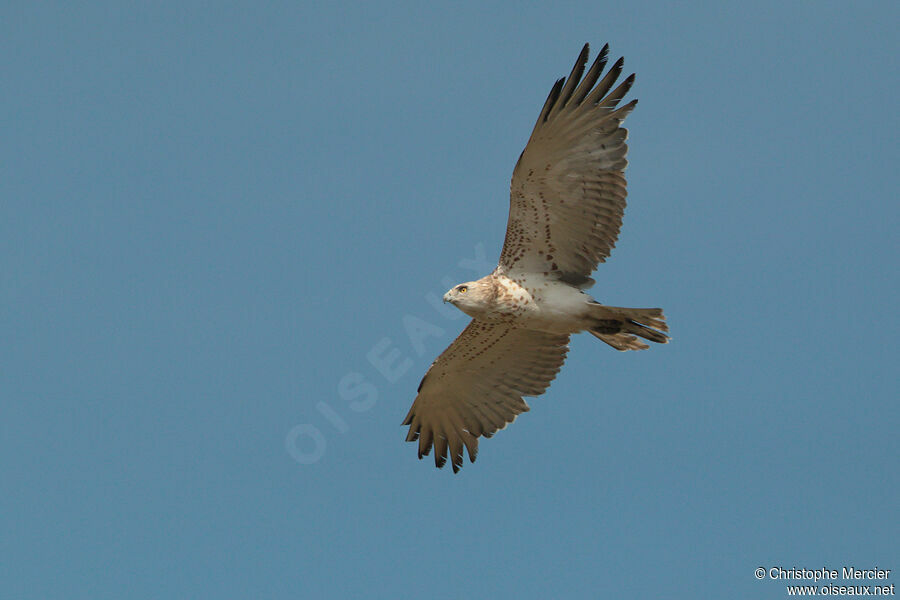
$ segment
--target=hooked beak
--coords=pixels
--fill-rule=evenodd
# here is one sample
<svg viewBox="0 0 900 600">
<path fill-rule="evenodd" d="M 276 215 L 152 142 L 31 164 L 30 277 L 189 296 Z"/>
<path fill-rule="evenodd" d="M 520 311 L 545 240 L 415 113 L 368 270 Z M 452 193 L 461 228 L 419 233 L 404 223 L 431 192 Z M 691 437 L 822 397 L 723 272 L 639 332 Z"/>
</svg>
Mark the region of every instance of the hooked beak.
<svg viewBox="0 0 900 600">
<path fill-rule="evenodd" d="M 446 303 L 451 302 L 450 294 L 449 290 L 448 292 L 444 294 L 443 298 L 443 302 Z"/>
</svg>

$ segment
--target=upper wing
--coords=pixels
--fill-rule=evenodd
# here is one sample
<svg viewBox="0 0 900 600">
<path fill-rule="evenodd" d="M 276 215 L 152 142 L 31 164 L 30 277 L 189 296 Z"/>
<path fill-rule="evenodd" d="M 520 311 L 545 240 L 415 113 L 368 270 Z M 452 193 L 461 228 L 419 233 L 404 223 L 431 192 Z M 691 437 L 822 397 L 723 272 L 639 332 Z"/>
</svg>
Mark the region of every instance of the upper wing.
<svg viewBox="0 0 900 600">
<path fill-rule="evenodd" d="M 503 323 L 486 323 L 473 320 L 448 348 L 434 361 L 419 386 L 418 394 L 403 424 L 410 426 L 406 441 L 419 440 L 419 459 L 428 454 L 434 444 L 436 466 L 440 468 L 446 463 L 448 445 L 454 473 L 462 466 L 464 444 L 473 463 L 476 457 L 479 436 L 489 437 L 515 419 L 518 414 L 530 410 L 521 396 L 537 396 L 544 392 L 563 364 L 567 352 L 569 336 L 519 328 Z"/>
<path fill-rule="evenodd" d="M 598 83 L 608 55 L 608 46 L 604 46 L 582 81 L 589 50 L 586 43 L 568 79 L 559 79 L 550 92 L 530 138 L 514 170 L 511 185 L 510 212 L 505 241 L 498 268 L 508 274 L 527 272 L 547 273 L 567 282 L 585 287 L 594 282 L 588 276 L 610 253 L 616 242 L 626 203 L 626 130 L 620 125 L 636 104 L 637 99 L 616 108 L 635 80 L 633 73 L 611 92 L 609 91 L 622 71 L 623 59 L 619 59 Z"/>
</svg>

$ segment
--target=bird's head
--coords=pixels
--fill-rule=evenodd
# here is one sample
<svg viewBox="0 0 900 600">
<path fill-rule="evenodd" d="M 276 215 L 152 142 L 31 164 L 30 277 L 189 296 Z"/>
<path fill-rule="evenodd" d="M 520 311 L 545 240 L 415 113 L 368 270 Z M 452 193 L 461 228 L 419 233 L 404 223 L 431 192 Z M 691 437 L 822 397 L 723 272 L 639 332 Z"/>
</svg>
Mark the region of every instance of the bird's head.
<svg viewBox="0 0 900 600">
<path fill-rule="evenodd" d="M 451 303 L 462 311 L 470 316 L 474 317 L 479 315 L 488 309 L 490 286 L 482 280 L 458 284 L 446 292 L 443 297 L 443 301 Z"/>
</svg>

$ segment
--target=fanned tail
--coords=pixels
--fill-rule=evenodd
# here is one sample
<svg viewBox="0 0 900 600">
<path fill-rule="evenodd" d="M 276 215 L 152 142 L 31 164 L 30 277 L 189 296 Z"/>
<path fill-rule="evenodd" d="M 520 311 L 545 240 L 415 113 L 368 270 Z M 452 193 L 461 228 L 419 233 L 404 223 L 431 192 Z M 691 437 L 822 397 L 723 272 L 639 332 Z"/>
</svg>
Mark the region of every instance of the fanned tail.
<svg viewBox="0 0 900 600">
<path fill-rule="evenodd" d="M 646 349 L 650 347 L 638 339 L 638 337 L 657 343 L 668 343 L 670 338 L 664 332 L 669 331 L 661 308 L 627 308 L 606 306 L 598 304 L 592 304 L 592 316 L 597 322 L 588 330 L 591 334 L 619 351 Z"/>
</svg>

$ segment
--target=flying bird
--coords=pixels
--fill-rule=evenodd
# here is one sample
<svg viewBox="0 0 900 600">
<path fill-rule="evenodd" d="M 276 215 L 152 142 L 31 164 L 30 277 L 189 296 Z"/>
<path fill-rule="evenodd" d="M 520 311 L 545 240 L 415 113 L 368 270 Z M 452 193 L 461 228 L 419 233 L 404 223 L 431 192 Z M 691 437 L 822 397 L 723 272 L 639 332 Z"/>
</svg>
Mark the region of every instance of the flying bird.
<svg viewBox="0 0 900 600">
<path fill-rule="evenodd" d="M 443 467 L 449 457 L 455 473 L 462 467 L 464 446 L 472 463 L 477 457 L 479 437 L 489 438 L 529 408 L 522 396 L 539 396 L 547 389 L 565 361 L 570 335 L 586 331 L 619 351 L 648 349 L 641 340 L 668 343 L 666 320 L 660 308 L 622 308 L 602 304 L 583 291 L 594 284 L 591 274 L 609 255 L 616 242 L 626 204 L 626 130 L 621 125 L 637 104 L 637 99 L 618 106 L 634 82 L 634 73 L 613 89 L 624 64 L 620 57 L 601 79 L 609 55 L 606 44 L 585 74 L 590 47 L 585 44 L 568 78 L 559 79 L 551 89 L 528 142 L 513 171 L 510 193 L 510 209 L 505 240 L 496 270 L 481 279 L 453 286 L 442 298 L 472 318 L 471 322 L 427 370 L 403 424 L 409 426 L 406 441 L 417 441 L 419 459 L 433 451 L 436 467 Z"/>
</svg>

